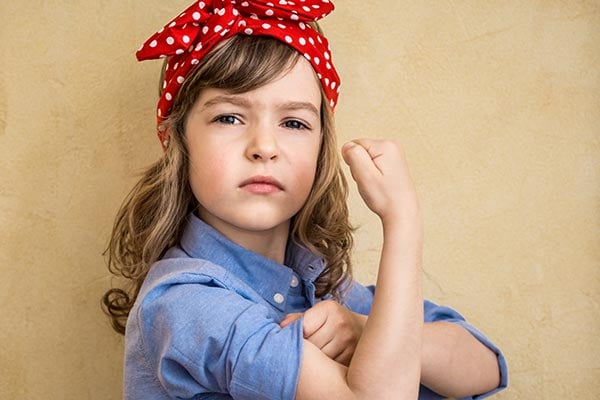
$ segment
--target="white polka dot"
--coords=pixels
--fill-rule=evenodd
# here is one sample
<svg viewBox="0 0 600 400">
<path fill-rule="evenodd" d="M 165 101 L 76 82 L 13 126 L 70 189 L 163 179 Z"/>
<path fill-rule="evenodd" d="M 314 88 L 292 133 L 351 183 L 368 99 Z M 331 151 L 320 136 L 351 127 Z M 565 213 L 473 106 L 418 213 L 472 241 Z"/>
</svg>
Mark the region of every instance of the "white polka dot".
<svg viewBox="0 0 600 400">
<path fill-rule="evenodd" d="M 248 35 L 252 35 L 253 31 L 251 28 L 246 28 L 244 31 L 244 33 Z"/>
<path fill-rule="evenodd" d="M 157 46 L 157 42 L 158 41 L 154 40 L 148 45 L 152 48 L 153 48 Z"/>
<path fill-rule="evenodd" d="M 319 73 L 317 73 L 317 76 L 319 80 L 322 79 L 322 75 Z"/>
<path fill-rule="evenodd" d="M 301 23 L 300 21 L 299 26 L 302 30 L 305 30 L 306 29 L 306 25 L 302 22 Z"/>
<path fill-rule="evenodd" d="M 308 39 L 310 43 L 311 43 L 314 47 L 315 43 L 312 37 L 308 37 L 310 38 Z"/>
<path fill-rule="evenodd" d="M 169 36 L 166 40 L 166 43 L 170 45 L 173 45 L 174 43 L 174 38 Z"/>
<path fill-rule="evenodd" d="M 285 37 L 285 41 L 288 43 L 292 43 L 293 40 L 291 36 L 287 35 Z"/>
<path fill-rule="evenodd" d="M 170 27 L 172 28 L 173 27 L 176 25 L 176 22 L 174 21 L 170 23 L 169 26 Z"/>
<path fill-rule="evenodd" d="M 229 29 L 227 29 L 223 30 L 220 34 L 221 36 L 225 36 L 229 31 Z"/>
<path fill-rule="evenodd" d="M 224 28 L 220 25 L 216 25 L 214 28 L 214 32 L 218 33 L 219 32 Z"/>
<path fill-rule="evenodd" d="M 310 7 L 306 6 L 304 6 L 302 7 L 304 11 L 309 12 L 311 11 Z"/>
<path fill-rule="evenodd" d="M 162 54 L 158 56 L 160 57 L 158 58 L 162 58 L 160 59 L 165 58 L 167 57 L 167 56 L 163 54 Z"/>
<path fill-rule="evenodd" d="M 173 70 L 177 70 L 178 66 L 179 68 L 179 63 L 175 63 L 173 69 Z"/>
<path fill-rule="evenodd" d="M 199 7 L 200 9 L 204 9 L 206 5 L 205 4 L 202 0 L 200 3 L 199 1 Z"/>
<path fill-rule="evenodd" d="M 330 58 L 329 54 L 326 50 L 326 52 L 324 52 L 324 58 L 327 60 L 331 59 Z"/>
<path fill-rule="evenodd" d="M 233 9 L 232 13 L 233 13 L 234 16 L 238 16 L 239 15 L 239 11 L 237 9 Z"/>
<path fill-rule="evenodd" d="M 331 99 L 330 102 L 330 106 L 333 108 L 335 105 L 335 103 L 333 99 Z"/>
<path fill-rule="evenodd" d="M 334 90 L 336 86 L 336 82 L 334 81 L 332 82 L 331 83 L 331 89 Z"/>
<path fill-rule="evenodd" d="M 182 38 L 182 41 L 185 43 L 189 43 L 190 41 L 190 39 L 188 35 L 184 35 Z"/>
<path fill-rule="evenodd" d="M 195 20 L 199 20 L 201 18 L 201 14 L 198 12 L 194 12 L 192 15 L 193 19 Z"/>
<path fill-rule="evenodd" d="M 238 27 L 242 26 L 246 26 L 247 25 L 245 20 L 240 20 L 238 23 Z"/>
<path fill-rule="evenodd" d="M 313 60 L 316 65 L 319 65 L 320 61 L 321 60 L 317 57 L 314 57 Z"/>
<path fill-rule="evenodd" d="M 320 36 L 317 36 L 317 38 L 318 42 L 322 44 L 322 40 Z"/>
<path fill-rule="evenodd" d="M 252 13 L 250 17 L 252 19 L 257 20 L 259 19 L 257 15 L 253 13 Z"/>
<path fill-rule="evenodd" d="M 180 49 L 177 49 L 176 51 L 176 55 L 180 55 L 184 53 L 184 50 Z"/>
<path fill-rule="evenodd" d="M 326 86 L 329 86 L 329 81 L 330 83 L 329 78 L 328 79 L 326 76 L 325 81 Z"/>
<path fill-rule="evenodd" d="M 165 89 L 167 85 L 167 81 L 165 80 L 164 79 L 162 88 Z"/>
<path fill-rule="evenodd" d="M 264 13 L 268 16 L 273 16 L 274 13 L 273 10 L 269 9 Z"/>
<path fill-rule="evenodd" d="M 196 51 L 200 51 L 202 48 L 202 44 L 200 41 L 196 46 L 194 50 Z"/>
<path fill-rule="evenodd" d="M 328 61 L 326 64 L 326 68 L 329 69 L 331 69 L 331 65 Z"/>
<path fill-rule="evenodd" d="M 286 29 L 286 25 L 280 23 L 279 22 L 278 27 L 282 29 Z"/>
<path fill-rule="evenodd" d="M 306 43 L 306 42 L 305 38 L 301 37 L 300 39 L 299 37 L 299 42 L 301 45 L 305 45 Z"/>
<path fill-rule="evenodd" d="M 286 5 L 289 3 L 285 0 L 280 0 L 279 3 L 281 5 Z"/>
<path fill-rule="evenodd" d="M 197 65 L 199 62 L 199 60 L 197 59 L 192 59 L 191 64 L 193 65 Z"/>
<path fill-rule="evenodd" d="M 166 100 L 170 101 L 172 100 L 172 96 L 168 91 L 165 95 Z"/>
<path fill-rule="evenodd" d="M 209 31 L 209 28 L 206 26 L 205 25 L 202 29 L 202 33 L 205 34 Z"/>
<path fill-rule="evenodd" d="M 250 4 L 246 1 L 245 1 L 241 3 L 241 6 L 244 7 L 248 7 L 249 5 Z"/>
<path fill-rule="evenodd" d="M 225 14 L 226 10 L 227 9 L 223 8 L 219 10 L 218 13 L 221 17 L 222 16 Z"/>
<path fill-rule="evenodd" d="M 320 6 L 315 4 L 316 5 L 311 6 L 315 9 L 319 9 L 320 7 Z"/>
<path fill-rule="evenodd" d="M 270 29 L 271 27 L 271 25 L 267 23 L 263 23 L 262 26 L 264 29 Z"/>
<path fill-rule="evenodd" d="M 160 107 L 157 111 L 157 114 L 160 118 L 162 115 L 162 111 L 161 113 Z"/>
<path fill-rule="evenodd" d="M 311 59 L 310 55 L 308 53 L 304 53 L 304 57 L 308 60 L 310 61 Z"/>
<path fill-rule="evenodd" d="M 293 20 L 297 20 L 299 19 L 298 15 L 294 14 L 291 14 L 290 18 Z"/>
<path fill-rule="evenodd" d="M 184 81 L 184 77 L 182 76 L 178 76 L 177 79 L 176 79 L 179 84 L 182 84 Z"/>
</svg>

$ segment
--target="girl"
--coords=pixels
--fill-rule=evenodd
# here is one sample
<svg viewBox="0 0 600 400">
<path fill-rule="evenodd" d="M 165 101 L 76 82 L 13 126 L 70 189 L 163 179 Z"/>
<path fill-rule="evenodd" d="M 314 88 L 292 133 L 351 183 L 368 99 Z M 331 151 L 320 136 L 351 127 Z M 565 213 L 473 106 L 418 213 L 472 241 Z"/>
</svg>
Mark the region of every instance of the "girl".
<svg viewBox="0 0 600 400">
<path fill-rule="evenodd" d="M 117 216 L 108 250 L 110 271 L 129 280 L 127 289 L 113 288 L 104 295 L 103 305 L 117 331 L 125 334 L 125 398 L 130 399 L 386 399 L 440 398 L 429 389 L 442 395 L 460 397 L 499 390 L 506 385 L 506 366 L 498 349 L 450 309 L 423 302 L 421 292 L 422 215 L 403 152 L 396 143 L 363 139 L 345 144 L 341 151 L 365 202 L 381 219 L 384 237 L 376 291 L 352 281 L 349 256 L 352 240 L 346 203 L 346 183 L 338 161 L 332 117 L 340 86 L 327 41 L 313 23 L 333 10 L 330 0 L 279 1 L 277 5 L 261 1 L 197 1 L 144 43 L 137 56 L 141 59 L 167 57 L 158 107 L 158 131 L 165 155 L 147 170 L 124 203 Z"/>
</svg>

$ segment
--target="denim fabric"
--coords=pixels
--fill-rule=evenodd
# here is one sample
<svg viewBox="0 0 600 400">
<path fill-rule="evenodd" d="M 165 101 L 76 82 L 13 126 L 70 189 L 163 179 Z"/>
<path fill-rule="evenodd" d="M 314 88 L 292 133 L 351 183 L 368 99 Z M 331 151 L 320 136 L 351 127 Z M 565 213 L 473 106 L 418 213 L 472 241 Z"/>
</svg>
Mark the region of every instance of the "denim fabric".
<svg viewBox="0 0 600 400">
<path fill-rule="evenodd" d="M 303 349 L 302 321 L 298 320 L 282 330 L 278 325 L 287 313 L 304 311 L 316 303 L 314 281 L 325 267 L 320 257 L 289 241 L 284 266 L 234 244 L 191 213 L 179 246 L 169 249 L 163 258 L 152 266 L 128 318 L 125 344 L 124 399 L 294 399 Z M 497 354 L 502 372 L 502 385 L 496 391 L 506 386 L 506 364 L 499 350 L 452 309 L 425 301 L 425 321 L 445 320 L 461 324 Z M 353 283 L 344 300 L 345 306 L 358 313 L 369 314 L 375 288 Z M 442 398 L 423 387 L 420 400 Z"/>
</svg>

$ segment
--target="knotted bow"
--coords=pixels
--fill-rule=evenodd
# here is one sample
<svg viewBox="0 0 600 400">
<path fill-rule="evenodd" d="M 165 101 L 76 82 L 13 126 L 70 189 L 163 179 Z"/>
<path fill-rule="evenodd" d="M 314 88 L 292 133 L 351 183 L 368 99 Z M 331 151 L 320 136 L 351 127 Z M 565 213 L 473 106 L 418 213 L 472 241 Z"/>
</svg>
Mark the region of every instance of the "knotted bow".
<svg viewBox="0 0 600 400">
<path fill-rule="evenodd" d="M 331 108 L 335 108 L 340 88 L 340 79 L 331 61 L 331 52 L 327 39 L 310 26 L 308 22 L 316 21 L 333 11 L 334 7 L 330 0 L 273 0 L 269 1 L 257 0 L 208 0 L 197 1 L 148 39 L 136 53 L 138 61 L 169 57 L 163 85 L 163 90 L 157 106 L 157 117 L 159 125 L 170 113 L 174 98 L 185 79 L 204 56 L 219 42 L 237 34 L 241 34 L 273 37 L 293 47 L 311 63 L 321 83 Z M 159 136 L 164 147 L 166 147 L 167 134 L 159 130 Z"/>
</svg>

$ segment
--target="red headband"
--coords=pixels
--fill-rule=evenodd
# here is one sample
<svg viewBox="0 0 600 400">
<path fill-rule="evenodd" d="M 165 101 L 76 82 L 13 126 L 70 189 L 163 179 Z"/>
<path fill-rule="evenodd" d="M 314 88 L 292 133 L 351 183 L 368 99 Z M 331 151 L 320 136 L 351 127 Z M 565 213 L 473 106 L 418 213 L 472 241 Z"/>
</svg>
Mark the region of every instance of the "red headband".
<svg viewBox="0 0 600 400">
<path fill-rule="evenodd" d="M 327 39 L 306 23 L 318 20 L 333 11 L 334 7 L 330 0 L 296 0 L 292 1 L 280 0 L 265 1 L 261 0 L 207 0 L 196 2 L 147 40 L 136 53 L 137 59 L 142 60 L 170 57 L 167 64 L 162 94 L 158 102 L 157 113 L 158 124 L 165 120 L 169 114 L 175 97 L 184 80 L 204 56 L 219 42 L 237 34 L 241 34 L 273 37 L 293 47 L 311 63 L 321 83 L 331 108 L 335 108 L 340 88 L 340 79 L 332 63 L 331 52 Z M 159 137 L 164 149 L 168 142 L 168 135 L 159 129 Z"/>
</svg>

